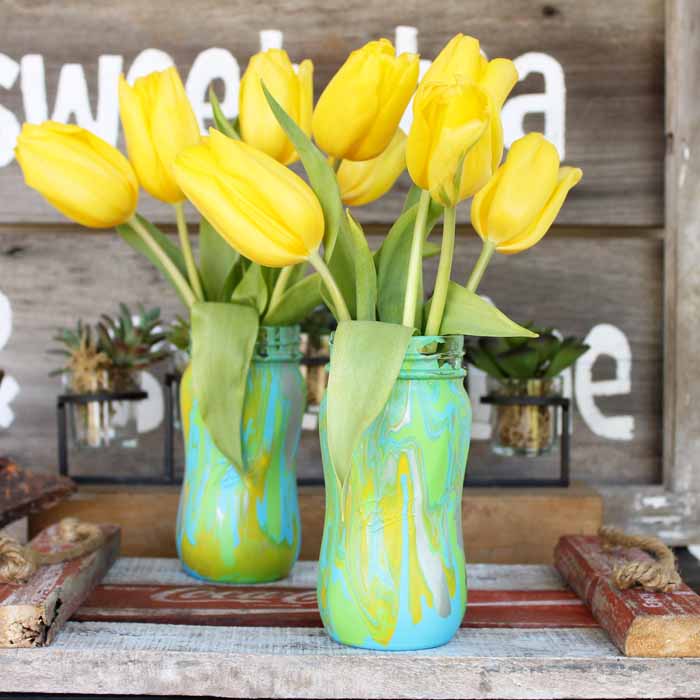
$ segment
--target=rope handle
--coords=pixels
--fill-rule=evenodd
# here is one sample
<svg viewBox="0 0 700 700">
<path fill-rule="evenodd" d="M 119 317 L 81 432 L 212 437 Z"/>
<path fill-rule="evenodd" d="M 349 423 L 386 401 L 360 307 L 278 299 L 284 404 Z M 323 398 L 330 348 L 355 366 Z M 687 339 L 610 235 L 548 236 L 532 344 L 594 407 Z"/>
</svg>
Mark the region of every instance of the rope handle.
<svg viewBox="0 0 700 700">
<path fill-rule="evenodd" d="M 605 526 L 600 529 L 598 534 L 603 544 L 604 549 L 608 550 L 614 547 L 631 548 L 639 548 L 653 556 L 656 561 L 630 561 L 616 566 L 613 572 L 613 581 L 619 589 L 624 590 L 639 586 L 647 591 L 656 592 L 670 592 L 676 589 L 682 582 L 676 567 L 675 557 L 672 550 L 657 537 L 629 535 L 620 530 L 610 526 Z"/>
<path fill-rule="evenodd" d="M 58 523 L 57 532 L 53 539 L 56 543 L 73 545 L 65 550 L 47 553 L 43 553 L 33 549 L 30 545 L 24 546 L 14 539 L 9 537 L 0 535 L 0 583 L 19 584 L 27 582 L 41 566 L 54 564 L 77 558 L 97 550 L 104 542 L 104 535 L 99 525 L 81 521 L 75 518 L 64 518 Z"/>
</svg>

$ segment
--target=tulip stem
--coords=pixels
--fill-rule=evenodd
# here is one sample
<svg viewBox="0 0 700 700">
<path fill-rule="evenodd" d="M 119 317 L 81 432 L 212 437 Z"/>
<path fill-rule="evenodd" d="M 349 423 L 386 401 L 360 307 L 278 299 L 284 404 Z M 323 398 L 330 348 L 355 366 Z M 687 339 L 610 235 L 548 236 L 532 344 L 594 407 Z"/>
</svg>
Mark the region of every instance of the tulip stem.
<svg viewBox="0 0 700 700">
<path fill-rule="evenodd" d="M 415 317 L 418 300 L 419 286 L 421 281 L 423 250 L 428 213 L 431 199 L 429 191 L 423 190 L 420 197 L 414 227 L 408 270 L 402 324 L 410 328 L 415 328 Z"/>
<path fill-rule="evenodd" d="M 466 287 L 470 292 L 475 292 L 496 249 L 496 244 L 488 240 L 484 240 L 480 255 L 475 264 L 469 277 Z"/>
<path fill-rule="evenodd" d="M 189 237 L 183 202 L 178 202 L 173 205 L 175 211 L 180 245 L 183 255 L 191 288 L 194 292 L 197 300 L 204 300 L 204 294 L 198 272 L 195 264 Z"/>
<path fill-rule="evenodd" d="M 271 310 L 278 304 L 283 295 L 290 277 L 294 268 L 294 265 L 290 265 L 282 268 L 274 286 L 269 300 L 268 309 Z"/>
<path fill-rule="evenodd" d="M 168 276 L 189 309 L 197 301 L 187 281 L 174 263 L 154 239 L 148 228 L 141 223 L 134 215 L 128 222 L 131 227 L 140 237 L 144 243 L 150 250 L 158 261 Z"/>
<path fill-rule="evenodd" d="M 425 332 L 427 336 L 438 335 L 440 331 L 448 292 L 454 253 L 456 221 L 456 207 L 446 207 L 444 211 L 443 231 L 440 256 L 435 286 Z"/>
<path fill-rule="evenodd" d="M 348 308 L 340 290 L 330 270 L 317 251 L 315 251 L 307 258 L 311 264 L 318 272 L 323 282 L 331 297 L 335 310 L 335 314 L 338 322 L 352 320 Z"/>
</svg>

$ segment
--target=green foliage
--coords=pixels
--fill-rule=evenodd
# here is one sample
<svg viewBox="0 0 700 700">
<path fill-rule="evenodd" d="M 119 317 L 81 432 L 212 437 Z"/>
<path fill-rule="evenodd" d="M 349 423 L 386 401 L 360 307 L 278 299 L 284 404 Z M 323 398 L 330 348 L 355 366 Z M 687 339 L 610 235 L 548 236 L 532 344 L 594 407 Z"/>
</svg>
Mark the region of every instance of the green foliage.
<svg viewBox="0 0 700 700">
<path fill-rule="evenodd" d="M 226 297 L 226 283 L 235 265 L 241 256 L 218 234 L 214 228 L 206 219 L 201 218 L 199 228 L 199 244 L 200 272 L 207 301 L 225 301 L 230 298 L 231 290 Z"/>
<path fill-rule="evenodd" d="M 539 329 L 530 324 L 525 324 L 529 330 L 537 333 L 537 337 L 519 338 L 505 338 L 483 337 L 477 339 L 466 347 L 466 356 L 470 363 L 496 379 L 532 379 L 539 378 L 550 379 L 555 377 L 572 364 L 590 348 L 583 341 L 575 337 L 569 337 L 561 341 L 552 328 Z"/>
<path fill-rule="evenodd" d="M 288 286 L 277 304 L 273 307 L 269 308 L 262 322 L 266 325 L 291 325 L 302 322 L 310 312 L 322 303 L 321 288 L 321 281 L 317 272 L 305 277 L 299 281 Z"/>
<path fill-rule="evenodd" d="M 240 137 L 238 131 L 232 122 L 227 119 L 223 112 L 213 87 L 210 87 L 209 92 L 209 101 L 212 106 L 213 118 L 216 129 L 220 131 L 228 137 L 240 140 Z"/>
<path fill-rule="evenodd" d="M 335 329 L 337 325 L 333 316 L 325 305 L 321 305 L 308 314 L 301 323 L 301 331 L 307 334 L 309 343 L 316 350 L 320 349 L 322 344 L 321 341 L 322 337 L 328 335 Z"/>
<path fill-rule="evenodd" d="M 166 332 L 166 338 L 169 343 L 180 351 L 188 353 L 190 349 L 190 335 L 191 331 L 189 321 L 181 316 L 179 314 L 174 321 L 172 321 Z"/>
</svg>

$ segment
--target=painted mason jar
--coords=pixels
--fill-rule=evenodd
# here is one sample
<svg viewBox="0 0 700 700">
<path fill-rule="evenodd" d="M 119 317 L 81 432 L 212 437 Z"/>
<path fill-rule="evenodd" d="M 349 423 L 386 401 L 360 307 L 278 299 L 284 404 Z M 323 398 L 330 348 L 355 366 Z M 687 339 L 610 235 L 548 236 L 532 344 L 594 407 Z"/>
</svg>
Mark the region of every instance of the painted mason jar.
<svg viewBox="0 0 700 700">
<path fill-rule="evenodd" d="M 463 337 L 414 337 L 410 342 L 403 365 L 386 406 L 361 437 L 353 453 L 349 477 L 341 498 L 327 448 L 325 399 L 321 408 L 320 429 L 326 488 L 326 511 L 318 585 L 318 601 L 324 626 L 332 638 L 344 644 L 380 650 L 412 650 L 439 646 L 449 641 L 459 627 L 466 609 L 467 590 L 461 519 L 462 491 L 470 439 L 471 405 L 464 387 Z"/>
<path fill-rule="evenodd" d="M 196 577 L 216 582 L 239 583 L 256 583 L 280 579 L 287 575 L 298 557 L 301 539 L 296 479 L 296 456 L 300 438 L 306 390 L 299 368 L 299 327 L 261 327 L 247 382 L 242 423 L 242 452 L 247 474 L 243 477 L 217 448 L 203 421 L 192 393 L 191 366 L 183 375 L 180 395 L 186 463 L 177 521 L 176 534 L 178 554 L 186 572 Z"/>
</svg>

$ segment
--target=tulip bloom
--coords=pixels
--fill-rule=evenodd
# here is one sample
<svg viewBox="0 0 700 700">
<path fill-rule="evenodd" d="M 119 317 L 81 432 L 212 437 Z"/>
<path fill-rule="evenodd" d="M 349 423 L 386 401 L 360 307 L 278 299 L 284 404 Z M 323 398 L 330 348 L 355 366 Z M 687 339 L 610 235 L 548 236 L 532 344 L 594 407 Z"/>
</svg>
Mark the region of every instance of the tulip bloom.
<svg viewBox="0 0 700 700">
<path fill-rule="evenodd" d="M 282 267 L 306 260 L 318 249 L 324 234 L 324 219 L 321 207 L 311 188 L 297 175 L 271 157 L 247 144 L 227 137 L 212 128 L 209 138 L 202 139 L 199 145 L 185 149 L 176 159 L 174 170 L 176 179 L 186 196 L 229 244 L 250 260 L 269 267 Z"/>
<path fill-rule="evenodd" d="M 407 166 L 412 179 L 422 189 L 430 192 L 432 199 L 450 208 L 471 195 L 486 184 L 494 166 L 490 123 L 493 118 L 488 95 L 476 85 L 456 82 L 451 84 L 443 83 L 422 83 L 414 100 L 414 118 L 408 137 L 406 149 Z"/>
<path fill-rule="evenodd" d="M 241 138 L 247 143 L 261 150 L 282 164 L 288 165 L 297 160 L 298 156 L 291 142 L 275 117 L 262 90 L 262 82 L 289 116 L 295 121 L 306 135 L 310 135 L 313 106 L 313 63 L 309 60 L 304 60 L 295 71 L 286 51 L 279 49 L 270 49 L 252 56 L 240 84 L 239 97 L 239 117 Z"/>
<path fill-rule="evenodd" d="M 539 133 L 530 133 L 513 144 L 504 163 L 485 187 L 477 193 L 472 202 L 471 215 L 472 224 L 483 241 L 490 244 L 496 251 L 506 254 L 518 253 L 533 246 L 545 235 L 557 216 L 569 191 L 582 178 L 582 170 L 574 167 L 561 167 L 557 149 Z"/>
<path fill-rule="evenodd" d="M 371 202 L 379 198 L 389 191 L 405 168 L 406 133 L 398 129 L 387 149 L 376 158 L 366 161 L 355 161 L 343 160 L 337 172 L 337 178 L 343 203 L 349 206 L 360 206 Z"/>
<path fill-rule="evenodd" d="M 18 139 L 15 154 L 23 172 L 26 184 L 37 191 L 53 206 L 67 217 L 85 226 L 95 228 L 108 228 L 127 222 L 135 212 L 138 200 L 138 181 L 129 161 L 115 148 L 90 132 L 77 126 L 48 121 L 40 125 L 25 123 Z"/>
<path fill-rule="evenodd" d="M 370 42 L 360 49 L 353 51 L 323 91 L 314 112 L 312 122 L 313 135 L 320 148 L 333 158 L 360 161 L 373 159 L 386 150 L 396 131 L 400 120 L 416 87 L 419 69 L 418 55 L 405 53 L 396 56 L 394 46 L 386 39 Z"/>
<path fill-rule="evenodd" d="M 183 148 L 196 144 L 200 138 L 199 126 L 176 68 L 171 67 L 163 71 L 154 72 L 135 81 L 133 87 L 128 84 L 122 74 L 119 81 L 119 94 L 120 114 L 129 157 L 143 188 L 156 199 L 172 204 L 183 202 L 184 196 L 173 175 L 172 168 L 175 158 Z"/>
</svg>

